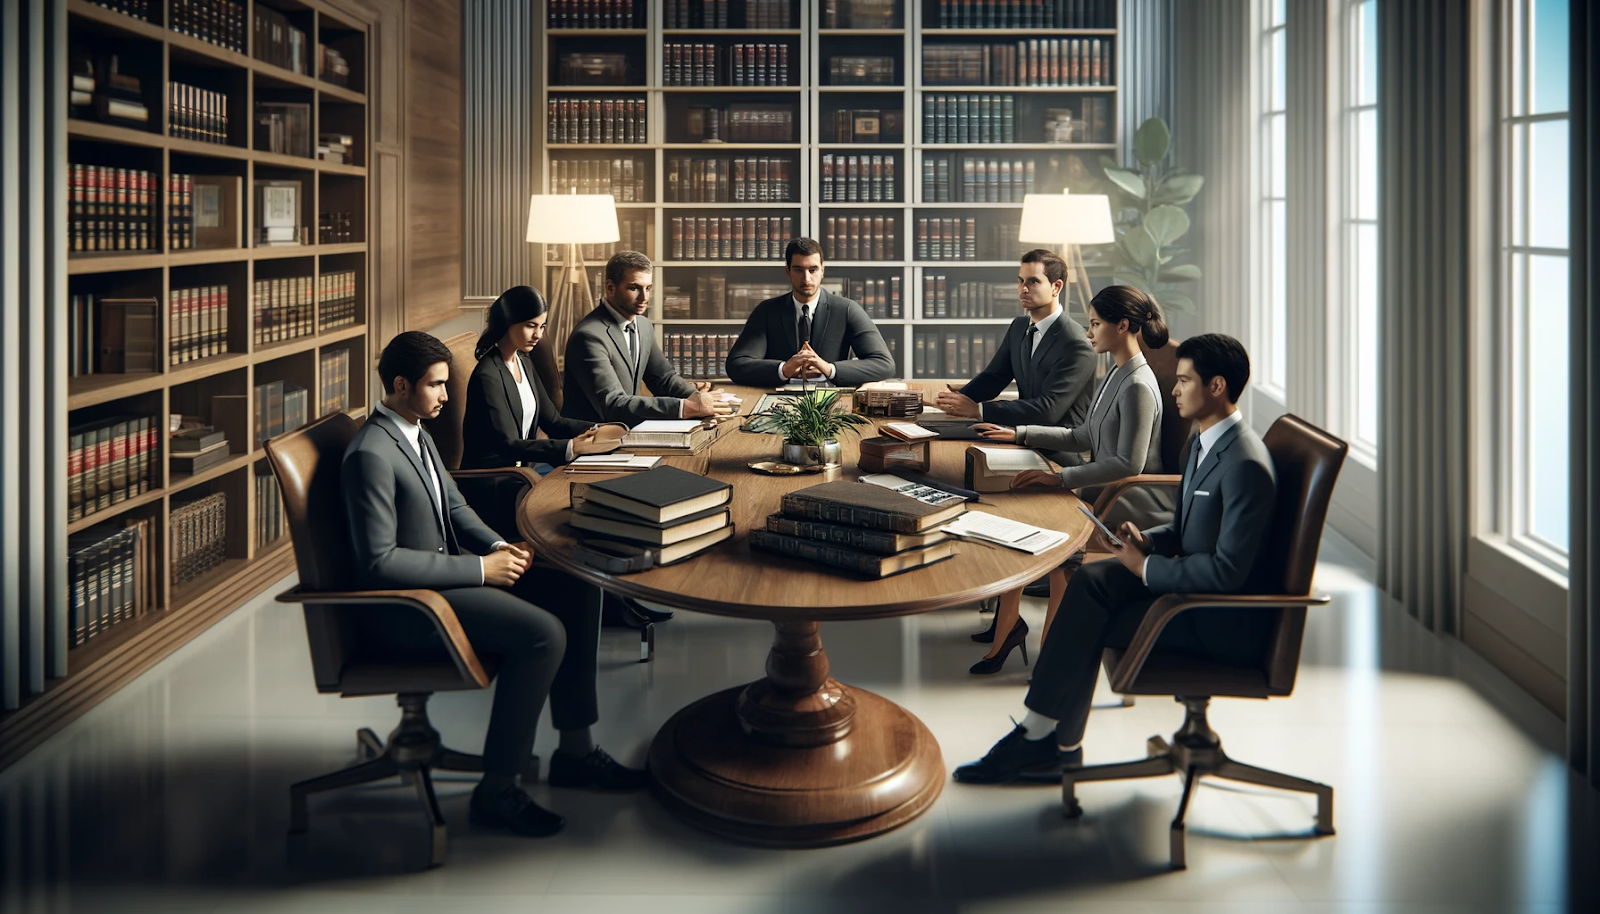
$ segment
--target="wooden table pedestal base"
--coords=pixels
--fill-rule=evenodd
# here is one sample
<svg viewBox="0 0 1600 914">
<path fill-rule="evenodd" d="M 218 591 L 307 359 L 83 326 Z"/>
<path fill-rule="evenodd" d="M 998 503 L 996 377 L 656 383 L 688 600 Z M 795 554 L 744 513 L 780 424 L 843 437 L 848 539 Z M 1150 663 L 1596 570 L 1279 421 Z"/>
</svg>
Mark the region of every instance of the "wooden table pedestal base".
<svg viewBox="0 0 1600 914">
<path fill-rule="evenodd" d="M 765 680 L 715 693 L 680 710 L 659 730 L 648 755 L 653 790 L 662 803 L 691 824 L 744 842 L 789 847 L 823 846 L 868 838 L 907 823 L 928 808 L 939 796 L 946 776 L 940 748 L 924 724 L 908 711 L 874 693 L 846 686 L 830 678 L 816 623 L 777 623 Z"/>
</svg>

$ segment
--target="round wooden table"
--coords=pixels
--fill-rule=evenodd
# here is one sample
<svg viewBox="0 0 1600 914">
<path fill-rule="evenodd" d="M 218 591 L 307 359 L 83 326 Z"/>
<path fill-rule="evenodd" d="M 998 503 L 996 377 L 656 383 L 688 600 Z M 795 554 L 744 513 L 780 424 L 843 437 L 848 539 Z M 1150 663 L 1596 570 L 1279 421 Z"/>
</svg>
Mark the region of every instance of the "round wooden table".
<svg viewBox="0 0 1600 914">
<path fill-rule="evenodd" d="M 573 531 L 567 525 L 570 481 L 598 478 L 553 472 L 531 491 L 518 512 L 519 527 L 541 559 L 615 593 L 701 612 L 773 622 L 776 630 L 763 679 L 710 695 L 678 711 L 659 731 L 648 754 L 653 791 L 666 806 L 692 824 L 742 841 L 790 847 L 819 846 L 867 838 L 905 824 L 930 806 L 942 790 L 946 772 L 939 748 L 922 721 L 889 700 L 831 679 L 819 623 L 901 616 L 967 604 L 1014 589 L 1044 575 L 1087 542 L 1091 529 L 1075 495 L 1058 488 L 987 494 L 972 508 L 1067 533 L 1068 543 L 1038 556 L 964 540 L 956 557 L 881 580 L 862 580 L 814 564 L 749 549 L 746 533 L 778 510 L 783 493 L 829 480 L 859 478 L 857 438 L 844 439 L 844 465 L 820 474 L 786 477 L 761 476 L 746 468 L 747 461 L 776 458 L 781 439 L 731 428 L 703 454 L 665 459 L 666 463 L 731 483 L 735 537 L 681 563 L 631 575 L 612 575 L 572 561 Z M 968 442 L 932 441 L 932 475 L 960 484 Z M 731 388 L 751 410 L 761 392 Z"/>
</svg>

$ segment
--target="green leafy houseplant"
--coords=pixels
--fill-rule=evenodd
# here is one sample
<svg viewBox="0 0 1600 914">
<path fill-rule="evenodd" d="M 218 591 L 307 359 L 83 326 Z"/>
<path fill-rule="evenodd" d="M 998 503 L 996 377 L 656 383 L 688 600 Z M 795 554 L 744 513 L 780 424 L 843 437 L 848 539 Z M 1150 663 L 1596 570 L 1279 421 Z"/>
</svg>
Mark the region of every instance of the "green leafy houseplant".
<svg viewBox="0 0 1600 914">
<path fill-rule="evenodd" d="M 786 443 L 808 447 L 820 447 L 829 440 L 872 424 L 868 418 L 848 411 L 835 409 L 840 394 L 838 390 L 816 391 L 796 397 L 787 397 L 766 410 L 753 414 L 747 422 L 747 428 L 756 432 L 781 435 Z"/>
<path fill-rule="evenodd" d="M 1142 124 L 1134 136 L 1134 167 L 1124 169 L 1108 156 L 1101 159 L 1106 176 L 1125 197 L 1123 211 L 1136 213 L 1135 218 L 1121 222 L 1113 278 L 1152 294 L 1164 308 L 1194 312 L 1194 300 L 1174 284 L 1200 280 L 1202 273 L 1197 265 L 1172 262 L 1189 251 L 1174 246 L 1190 229 L 1190 217 L 1182 207 L 1193 200 L 1204 184 L 1204 177 L 1161 165 L 1170 150 L 1170 131 L 1163 120 L 1153 117 Z"/>
</svg>

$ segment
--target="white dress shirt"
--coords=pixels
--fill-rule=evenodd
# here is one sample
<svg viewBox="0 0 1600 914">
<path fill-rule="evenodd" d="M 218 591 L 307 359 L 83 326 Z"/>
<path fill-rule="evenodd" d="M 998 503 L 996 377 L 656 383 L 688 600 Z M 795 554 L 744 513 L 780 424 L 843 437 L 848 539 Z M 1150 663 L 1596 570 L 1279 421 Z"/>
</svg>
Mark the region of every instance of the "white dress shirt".
<svg viewBox="0 0 1600 914">
<path fill-rule="evenodd" d="M 1050 315 L 1036 322 L 1032 325 L 1037 331 L 1033 336 L 1032 344 L 1030 350 L 1030 357 L 1036 353 L 1037 349 L 1048 330 L 1062 316 L 1063 310 L 1057 303 Z"/>
<path fill-rule="evenodd" d="M 798 327 L 798 321 L 802 313 L 810 320 L 814 332 L 816 311 L 820 295 L 809 302 L 801 303 L 791 294 L 791 301 L 795 307 L 794 319 Z M 778 367 L 780 385 L 786 384 L 790 379 L 782 373 L 784 362 L 780 361 Z M 829 380 L 833 379 L 836 373 L 836 366 L 832 366 L 826 376 Z"/>
<path fill-rule="evenodd" d="M 607 300 L 601 299 L 606 307 L 607 314 L 618 323 L 623 330 L 625 339 L 630 347 L 629 354 L 635 370 L 637 370 L 642 351 L 642 342 L 636 322 L 636 315 L 624 315 L 617 311 Z M 679 398 L 679 419 L 683 418 L 685 406 L 685 401 Z M 637 390 L 632 390 L 629 395 L 637 394 Z M 570 443 L 568 458 L 571 459 Z"/>
<path fill-rule="evenodd" d="M 1224 433 L 1242 420 L 1242 412 L 1236 409 L 1233 413 L 1215 423 L 1199 434 L 1199 452 L 1195 464 L 1195 473 L 1198 473 L 1211 449 Z M 1147 555 L 1141 566 L 1141 578 L 1147 586 L 1146 572 L 1149 558 Z"/>
<path fill-rule="evenodd" d="M 419 423 L 409 422 L 379 401 L 375 406 L 376 411 L 389 417 L 398 427 L 427 470 L 430 483 L 432 487 L 437 516 L 442 530 L 445 528 L 444 503 L 441 484 L 433 462 L 420 442 L 421 427 Z M 483 563 L 480 555 L 480 586 L 484 583 Z M 505 541 L 497 541 L 491 548 L 497 549 Z"/>
<path fill-rule="evenodd" d="M 538 401 L 530 380 L 517 355 L 513 354 L 512 358 L 505 363 L 516 382 L 521 401 L 523 418 L 519 430 L 520 436 L 524 439 L 530 438 L 538 417 Z M 565 460 L 570 463 L 574 456 L 574 442 L 569 438 L 565 450 Z"/>
</svg>

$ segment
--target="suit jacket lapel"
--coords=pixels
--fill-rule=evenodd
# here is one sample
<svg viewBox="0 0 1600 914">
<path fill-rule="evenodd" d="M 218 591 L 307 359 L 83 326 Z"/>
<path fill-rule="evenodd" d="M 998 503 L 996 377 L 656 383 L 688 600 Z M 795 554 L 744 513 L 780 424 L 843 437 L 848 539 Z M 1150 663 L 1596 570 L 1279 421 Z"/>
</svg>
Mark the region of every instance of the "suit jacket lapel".
<svg viewBox="0 0 1600 914">
<path fill-rule="evenodd" d="M 496 362 L 506 396 L 518 430 L 522 428 L 523 415 L 520 392 L 508 366 L 503 360 L 497 358 Z M 526 364 L 521 367 L 526 373 Z M 520 352 L 517 357 L 521 358 Z"/>
<path fill-rule="evenodd" d="M 1034 325 L 1025 317 L 1024 324 L 1017 335 L 1016 348 L 1013 354 L 1013 370 L 1019 389 L 1019 395 L 1025 397 L 1030 393 L 1033 375 L 1031 356 L 1027 330 Z"/>
<path fill-rule="evenodd" d="M 443 462 L 429 433 L 424 429 L 420 436 L 420 441 L 425 449 L 438 475 L 439 485 L 438 495 L 440 500 L 438 516 L 442 519 L 442 531 L 451 554 L 461 554 L 450 517 L 448 502 L 445 495 L 447 478 L 444 474 Z M 431 493 L 434 489 L 430 481 L 427 487 Z"/>
<path fill-rule="evenodd" d="M 431 478 L 419 455 L 406 440 L 404 434 L 390 417 L 375 411 L 369 421 L 375 422 L 389 434 L 397 447 L 406 458 L 418 475 L 423 488 L 435 510 L 435 522 L 437 527 L 439 518 L 444 512 L 435 496 Z M 448 538 L 447 530 L 441 528 L 440 533 Z M 422 440 L 428 440 L 424 432 Z M 443 466 L 440 460 L 437 466 Z M 426 446 L 431 447 L 431 440 Z"/>
<path fill-rule="evenodd" d="M 798 328 L 799 306 L 791 294 L 780 300 L 780 306 L 774 309 L 783 339 L 787 342 L 786 351 L 792 354 L 799 352 L 800 344 L 798 334 Z"/>
<path fill-rule="evenodd" d="M 1101 427 L 1111 411 L 1111 407 L 1123 387 L 1136 368 L 1131 359 L 1129 364 L 1124 365 L 1121 370 L 1113 369 L 1113 373 L 1117 374 L 1114 387 L 1105 387 L 1099 394 L 1094 406 L 1094 414 L 1090 418 L 1094 425 L 1093 433 L 1091 437 L 1091 452 L 1092 456 L 1098 453 L 1097 445 L 1100 435 Z M 1109 385 L 1112 379 L 1108 378 L 1105 383 Z"/>
<path fill-rule="evenodd" d="M 1196 469 L 1194 483 L 1185 487 L 1184 523 L 1186 524 L 1194 494 L 1218 466 L 1222 455 L 1238 437 L 1243 419 L 1233 424 L 1214 444 L 1206 454 L 1202 463 Z M 1199 448 L 1199 435 L 1194 437 L 1194 447 Z"/>
<path fill-rule="evenodd" d="M 829 293 L 825 290 L 820 290 L 813 304 L 812 329 L 811 337 L 813 342 L 812 349 L 820 355 L 824 353 L 825 329 L 832 309 L 828 305 L 828 299 Z M 826 359 L 831 357 L 827 355 L 822 356 Z M 831 358 L 838 358 L 837 354 Z"/>
</svg>

